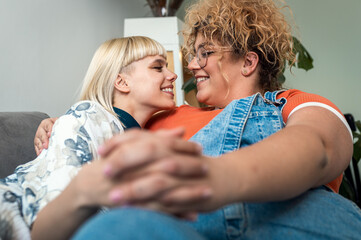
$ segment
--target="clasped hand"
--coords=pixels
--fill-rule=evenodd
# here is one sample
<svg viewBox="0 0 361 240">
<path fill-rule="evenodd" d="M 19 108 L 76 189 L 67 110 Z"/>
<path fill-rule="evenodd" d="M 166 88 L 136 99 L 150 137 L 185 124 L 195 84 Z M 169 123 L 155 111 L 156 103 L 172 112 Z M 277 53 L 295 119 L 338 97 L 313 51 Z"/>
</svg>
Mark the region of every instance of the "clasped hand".
<svg viewBox="0 0 361 240">
<path fill-rule="evenodd" d="M 81 205 L 91 206 L 100 205 L 111 207 L 129 205 L 161 211 L 187 218 L 193 218 L 195 212 L 210 210 L 215 207 L 211 200 L 214 194 L 214 190 L 211 183 L 209 171 L 211 159 L 202 155 L 200 145 L 182 140 L 180 136 L 184 133 L 182 128 L 171 130 L 164 130 L 153 133 L 143 130 L 130 130 L 123 134 L 115 136 L 103 145 L 98 151 L 101 158 L 86 166 L 82 169 L 74 180 L 76 185 Z"/>
</svg>

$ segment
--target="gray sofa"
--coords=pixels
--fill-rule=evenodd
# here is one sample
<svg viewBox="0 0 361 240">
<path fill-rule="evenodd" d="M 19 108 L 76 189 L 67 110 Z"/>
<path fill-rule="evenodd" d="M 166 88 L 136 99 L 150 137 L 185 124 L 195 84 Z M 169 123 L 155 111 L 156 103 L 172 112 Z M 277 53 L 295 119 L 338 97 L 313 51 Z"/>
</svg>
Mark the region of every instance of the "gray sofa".
<svg viewBox="0 0 361 240">
<path fill-rule="evenodd" d="M 34 137 L 38 126 L 42 120 L 49 117 L 47 114 L 40 112 L 0 112 L 0 178 L 3 178 L 12 173 L 17 166 L 34 159 L 36 156 L 33 143 Z"/>
</svg>

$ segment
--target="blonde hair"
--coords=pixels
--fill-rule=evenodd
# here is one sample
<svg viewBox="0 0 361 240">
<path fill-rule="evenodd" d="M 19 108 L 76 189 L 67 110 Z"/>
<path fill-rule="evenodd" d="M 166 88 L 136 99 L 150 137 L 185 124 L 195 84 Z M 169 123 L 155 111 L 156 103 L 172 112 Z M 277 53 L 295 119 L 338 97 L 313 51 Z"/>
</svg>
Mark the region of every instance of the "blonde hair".
<svg viewBox="0 0 361 240">
<path fill-rule="evenodd" d="M 166 58 L 166 50 L 161 44 L 154 40 L 143 36 L 131 36 L 133 37 L 128 37 L 112 39 L 105 42 L 98 48 L 94 55 L 84 79 L 83 82 L 80 94 L 80 100 L 89 100 L 98 102 L 108 111 L 115 115 L 113 108 L 113 100 L 114 82 L 117 78 L 119 73 L 132 71 L 130 64 L 135 61 L 139 60 L 148 56 L 160 55 Z"/>
<path fill-rule="evenodd" d="M 234 57 L 243 57 L 248 51 L 254 51 L 259 57 L 259 63 L 261 67 L 260 74 L 260 85 L 264 91 L 273 91 L 281 88 L 281 84 L 277 80 L 277 78 L 284 68 L 286 61 L 294 63 L 295 59 L 295 55 L 293 51 L 293 39 L 291 33 L 291 28 L 281 11 L 272 0 L 201 0 L 189 8 L 185 17 L 185 29 L 183 33 L 186 45 L 185 48 L 186 53 L 194 55 L 194 46 L 197 34 L 201 34 L 207 39 L 211 41 L 215 41 L 224 47 L 231 47 Z"/>
</svg>

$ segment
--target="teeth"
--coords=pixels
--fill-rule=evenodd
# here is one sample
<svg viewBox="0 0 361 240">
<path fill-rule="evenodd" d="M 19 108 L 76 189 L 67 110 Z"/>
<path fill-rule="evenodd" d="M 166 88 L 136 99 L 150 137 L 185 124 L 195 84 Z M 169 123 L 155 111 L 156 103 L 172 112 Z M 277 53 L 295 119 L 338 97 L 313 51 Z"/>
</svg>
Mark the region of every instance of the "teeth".
<svg viewBox="0 0 361 240">
<path fill-rule="evenodd" d="M 169 92 L 173 93 L 173 89 L 171 88 L 162 88 L 164 89 L 160 89 L 164 92 Z"/>
<path fill-rule="evenodd" d="M 208 77 L 199 77 L 201 78 L 197 78 L 197 83 L 201 82 L 202 81 L 208 80 Z"/>
</svg>

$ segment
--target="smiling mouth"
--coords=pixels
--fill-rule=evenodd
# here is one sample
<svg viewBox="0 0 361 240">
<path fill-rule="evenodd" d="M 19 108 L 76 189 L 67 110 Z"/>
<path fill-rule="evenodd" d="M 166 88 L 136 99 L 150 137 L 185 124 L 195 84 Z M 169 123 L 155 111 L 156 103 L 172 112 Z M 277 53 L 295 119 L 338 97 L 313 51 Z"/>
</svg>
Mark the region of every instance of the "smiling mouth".
<svg viewBox="0 0 361 240">
<path fill-rule="evenodd" d="M 168 88 L 162 88 L 161 91 L 164 92 L 173 94 L 173 88 L 166 87 Z"/>
<path fill-rule="evenodd" d="M 197 78 L 197 84 L 201 82 L 209 79 L 208 77 L 201 77 Z"/>
</svg>

